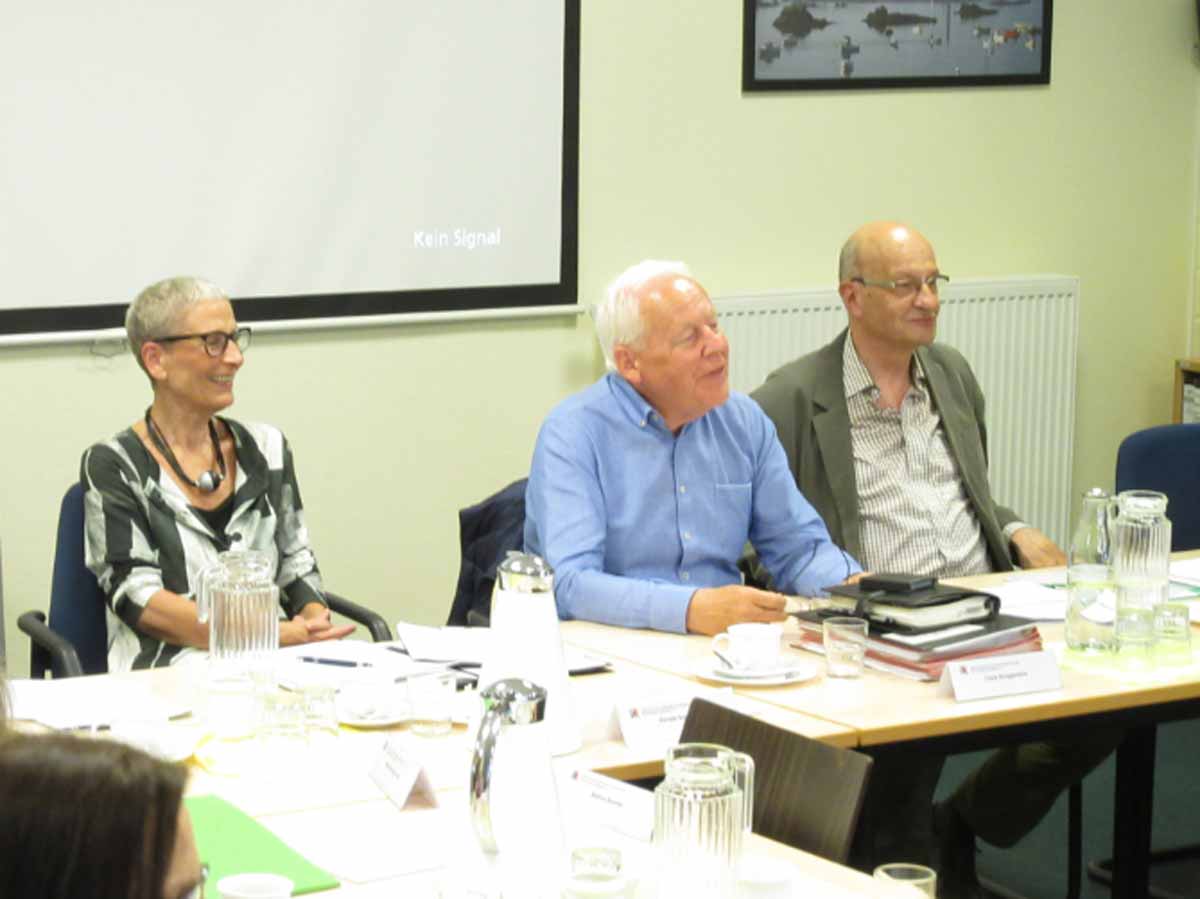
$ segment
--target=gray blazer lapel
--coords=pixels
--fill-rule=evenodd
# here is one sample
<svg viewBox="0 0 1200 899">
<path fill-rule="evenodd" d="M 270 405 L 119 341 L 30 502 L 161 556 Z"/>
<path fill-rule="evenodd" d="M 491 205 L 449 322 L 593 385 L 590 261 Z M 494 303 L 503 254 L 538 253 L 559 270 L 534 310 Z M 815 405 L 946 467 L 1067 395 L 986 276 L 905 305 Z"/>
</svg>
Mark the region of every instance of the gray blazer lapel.
<svg viewBox="0 0 1200 899">
<path fill-rule="evenodd" d="M 949 447 L 970 501 L 980 522 L 995 567 L 999 570 L 1012 567 L 1001 528 L 995 514 L 988 479 L 987 461 L 978 425 L 965 390 L 955 376 L 924 347 L 917 351 L 924 368 L 935 406 L 941 419 Z"/>
<path fill-rule="evenodd" d="M 918 353 L 930 386 L 933 402 L 941 419 L 951 451 L 963 480 L 973 501 L 978 505 L 979 498 L 987 492 L 981 489 L 986 483 L 986 461 L 981 458 L 977 449 L 979 441 L 973 418 L 964 400 L 954 388 L 951 377 L 942 364 L 922 347 Z"/>
<path fill-rule="evenodd" d="M 813 426 L 829 486 L 842 528 L 842 547 L 856 558 L 861 558 L 861 544 L 856 481 L 853 460 L 849 418 L 844 387 L 842 364 L 842 352 L 847 334 L 843 332 L 842 337 L 823 349 L 822 355 L 828 354 L 834 358 L 822 359 L 818 376 L 813 385 Z"/>
</svg>

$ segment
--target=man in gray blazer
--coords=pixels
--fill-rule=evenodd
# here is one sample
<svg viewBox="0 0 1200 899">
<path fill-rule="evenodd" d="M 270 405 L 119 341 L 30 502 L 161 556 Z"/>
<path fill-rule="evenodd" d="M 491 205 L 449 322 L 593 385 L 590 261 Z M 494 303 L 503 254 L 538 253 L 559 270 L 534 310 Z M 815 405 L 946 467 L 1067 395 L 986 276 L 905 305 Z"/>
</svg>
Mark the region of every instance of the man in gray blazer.
<svg viewBox="0 0 1200 899">
<path fill-rule="evenodd" d="M 913 228 L 894 222 L 873 222 L 857 230 L 844 245 L 839 262 L 839 292 L 848 314 L 848 327 L 832 343 L 775 371 L 752 396 L 773 420 L 799 488 L 825 521 L 834 541 L 860 560 L 867 570 L 955 576 L 1066 563 L 1064 553 L 1047 536 L 995 501 L 988 484 L 983 395 L 966 360 L 949 346 L 933 345 L 939 308 L 938 288 L 948 279 L 939 270 L 931 244 Z M 1083 743 L 1042 742 L 1001 749 L 966 779 L 950 799 L 929 811 L 944 759 L 925 753 L 878 755 L 855 858 L 862 864 L 893 859 L 920 859 L 936 840 L 945 896 L 978 896 L 974 865 L 975 835 L 1006 848 L 1030 831 L 1051 807 L 1060 792 L 1100 762 L 1119 740 L 1119 734 L 1098 734 Z"/>
</svg>

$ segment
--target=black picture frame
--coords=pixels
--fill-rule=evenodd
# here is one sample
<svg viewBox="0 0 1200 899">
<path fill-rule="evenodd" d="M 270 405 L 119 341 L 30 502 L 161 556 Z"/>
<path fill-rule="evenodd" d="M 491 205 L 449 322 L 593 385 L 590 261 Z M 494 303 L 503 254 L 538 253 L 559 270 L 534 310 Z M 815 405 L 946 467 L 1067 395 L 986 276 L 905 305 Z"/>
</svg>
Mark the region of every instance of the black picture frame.
<svg viewBox="0 0 1200 899">
<path fill-rule="evenodd" d="M 1044 85 L 1050 82 L 1052 0 L 809 0 L 743 0 L 742 90 L 748 92 Z"/>
</svg>

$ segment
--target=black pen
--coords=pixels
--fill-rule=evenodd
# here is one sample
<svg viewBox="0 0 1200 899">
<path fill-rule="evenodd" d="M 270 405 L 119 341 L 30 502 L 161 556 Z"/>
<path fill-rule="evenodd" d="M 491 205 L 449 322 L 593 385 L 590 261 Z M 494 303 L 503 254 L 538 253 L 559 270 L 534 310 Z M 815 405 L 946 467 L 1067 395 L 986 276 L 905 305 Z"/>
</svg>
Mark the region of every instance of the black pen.
<svg viewBox="0 0 1200 899">
<path fill-rule="evenodd" d="M 372 663 L 338 659 L 324 658 L 307 656 L 303 656 L 299 659 L 304 662 L 328 665 L 339 667 L 374 667 Z"/>
</svg>

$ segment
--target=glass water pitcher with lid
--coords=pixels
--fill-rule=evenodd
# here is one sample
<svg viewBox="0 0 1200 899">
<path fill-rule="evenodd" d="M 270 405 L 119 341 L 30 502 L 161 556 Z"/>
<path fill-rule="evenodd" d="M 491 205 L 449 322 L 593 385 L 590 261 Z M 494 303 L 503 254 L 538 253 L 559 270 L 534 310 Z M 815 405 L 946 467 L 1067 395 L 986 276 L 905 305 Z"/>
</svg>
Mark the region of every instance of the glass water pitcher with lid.
<svg viewBox="0 0 1200 899">
<path fill-rule="evenodd" d="M 754 762 L 749 756 L 716 744 L 686 743 L 669 749 L 665 761 L 665 777 L 655 790 L 655 820 L 653 841 L 657 856 L 659 896 L 720 897 L 735 895 L 737 887 L 737 870 L 745 833 L 750 830 L 753 807 Z"/>
<path fill-rule="evenodd" d="M 1146 662 L 1155 640 L 1155 611 L 1168 597 L 1171 532 L 1171 524 L 1166 515 L 1168 499 L 1163 493 L 1145 490 L 1122 491 L 1114 498 L 1110 511 L 1112 568 L 1117 591 L 1115 636 L 1118 653 L 1133 663 Z"/>
<path fill-rule="evenodd" d="M 209 660 L 207 668 L 206 716 L 214 734 L 221 740 L 238 740 L 253 733 L 259 722 L 260 712 L 259 692 L 268 684 L 270 675 L 268 653 L 279 646 L 279 623 L 278 588 L 274 582 L 274 561 L 268 554 L 254 551 L 227 551 L 218 556 L 217 562 L 201 573 L 196 592 L 198 619 L 209 626 Z"/>
<path fill-rule="evenodd" d="M 256 551 L 228 551 L 220 554 L 217 562 L 202 573 L 198 592 L 198 616 L 200 621 L 209 623 L 209 658 L 219 667 L 233 671 L 244 668 L 238 660 L 249 660 L 279 646 L 279 623 L 278 588 L 274 582 L 274 561 L 268 554 Z"/>
<path fill-rule="evenodd" d="M 1070 649 L 1085 653 L 1109 653 L 1113 649 L 1116 602 L 1111 564 L 1109 514 L 1110 496 L 1103 488 L 1095 487 L 1083 493 L 1079 517 L 1069 548 L 1067 578 L 1069 597 L 1064 629 L 1066 643 Z"/>
</svg>

